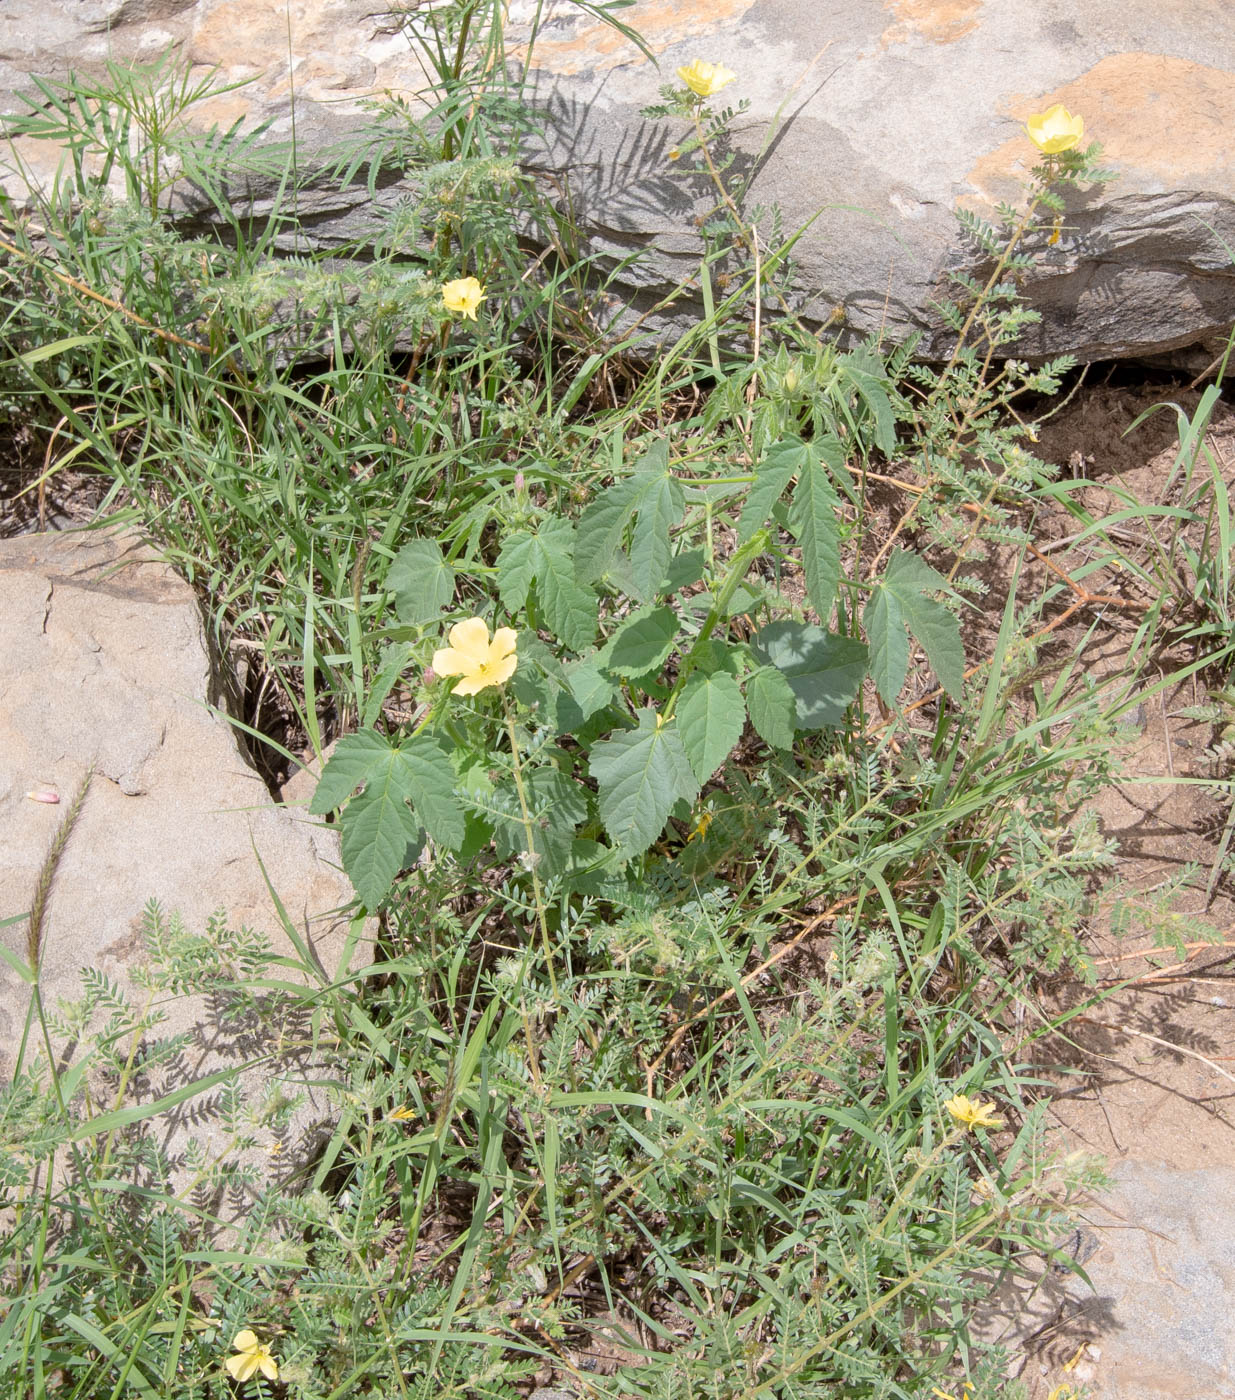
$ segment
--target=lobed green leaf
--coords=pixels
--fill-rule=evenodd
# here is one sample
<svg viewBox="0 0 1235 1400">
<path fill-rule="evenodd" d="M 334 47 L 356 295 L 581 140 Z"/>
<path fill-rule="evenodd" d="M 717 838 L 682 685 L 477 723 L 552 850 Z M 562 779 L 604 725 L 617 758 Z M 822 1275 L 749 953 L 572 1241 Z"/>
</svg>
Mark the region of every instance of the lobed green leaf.
<svg viewBox="0 0 1235 1400">
<path fill-rule="evenodd" d="M 598 787 L 600 816 L 613 844 L 628 856 L 646 851 L 661 834 L 673 807 L 680 799 L 691 803 L 698 794 L 699 785 L 673 720 L 660 726 L 652 709 L 639 710 L 637 729 L 620 732 L 593 745 L 589 770 Z"/>
<path fill-rule="evenodd" d="M 708 675 L 696 670 L 684 686 L 676 711 L 679 732 L 693 771 L 700 784 L 706 783 L 729 755 L 740 738 L 745 724 L 746 708 L 741 691 L 734 679 L 722 669 Z"/>
<path fill-rule="evenodd" d="M 403 545 L 394 558 L 387 575 L 387 587 L 395 593 L 395 611 L 400 621 L 409 625 L 423 625 L 437 620 L 442 610 L 453 601 L 455 590 L 455 572 L 444 558 L 438 542 L 430 539 L 414 539 Z"/>
<path fill-rule="evenodd" d="M 668 605 L 637 611 L 616 631 L 600 654 L 600 660 L 605 669 L 615 674 L 630 678 L 647 675 L 659 671 L 673 650 L 679 632 L 679 617 Z"/>
<path fill-rule="evenodd" d="M 820 620 L 826 623 L 830 616 L 840 575 L 840 562 L 837 517 L 838 500 L 824 469 L 813 458 L 800 474 L 788 518 L 789 526 L 802 551 L 803 566 L 808 594 Z"/>
<path fill-rule="evenodd" d="M 920 642 L 943 687 L 954 700 L 963 694 L 964 672 L 964 652 L 957 618 L 946 606 L 928 595 L 947 588 L 946 580 L 917 555 L 899 549 L 892 554 L 886 572 L 864 610 L 863 621 L 871 647 L 871 670 L 883 702 L 892 705 L 904 684 L 908 669 L 909 651 L 905 630 L 906 626 Z"/>
<path fill-rule="evenodd" d="M 781 672 L 792 690 L 796 701 L 796 728 L 815 729 L 842 724 L 847 705 L 853 700 L 867 668 L 868 648 L 862 643 L 808 624 L 789 622 L 776 622 L 764 627 L 753 639 L 752 648 L 758 657 Z"/>
</svg>

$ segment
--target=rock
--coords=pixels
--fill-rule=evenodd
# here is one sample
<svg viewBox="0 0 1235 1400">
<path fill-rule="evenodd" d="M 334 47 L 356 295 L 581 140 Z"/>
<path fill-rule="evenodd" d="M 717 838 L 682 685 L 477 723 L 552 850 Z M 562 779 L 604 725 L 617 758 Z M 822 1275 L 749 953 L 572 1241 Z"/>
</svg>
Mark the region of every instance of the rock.
<svg viewBox="0 0 1235 1400">
<path fill-rule="evenodd" d="M 1198 1170 L 1129 1159 L 1115 1165 L 1110 1183 L 1084 1211 L 1087 1222 L 1057 1246 L 1086 1272 L 1088 1282 L 1056 1261 L 1021 1258 L 1017 1273 L 994 1282 L 988 1299 L 971 1320 L 971 1338 L 979 1348 L 1002 1347 L 1013 1357 L 1011 1373 L 1020 1377 L 1036 1400 L 1068 1384 L 1095 1400 L 1235 1400 L 1235 1333 L 1228 1324 L 1235 1301 L 1235 1169 L 1221 1166 Z"/>
<path fill-rule="evenodd" d="M 1094 1292 L 1072 1285 L 1076 1305 L 1068 1325 L 1068 1337 L 1084 1331 L 1095 1341 L 1099 1354 L 1089 1383 L 1094 1400 L 1231 1400 L 1235 1395 L 1235 1332 L 1229 1321 L 1235 1308 L 1235 1170 L 1225 1166 L 1187 1172 L 1130 1160 L 1115 1167 L 1111 1189 L 1103 1193 L 1091 1214 L 1091 1223 L 1104 1243 L 1085 1266 Z"/>
<path fill-rule="evenodd" d="M 331 758 L 337 746 L 337 739 L 325 745 L 321 759 L 311 757 L 291 773 L 281 789 L 280 798 L 283 804 L 288 807 L 306 807 L 312 799 L 326 762 Z"/>
<path fill-rule="evenodd" d="M 0 918 L 28 911 L 51 842 L 92 762 L 94 773 L 78 819 L 56 868 L 41 938 L 39 980 L 46 1008 L 81 997 L 84 977 L 101 974 L 127 990 L 136 989 L 150 953 L 141 931 L 150 899 L 199 935 L 219 910 L 231 930 L 247 927 L 268 936 L 276 954 L 295 955 L 279 921 L 257 857 L 326 978 L 338 970 L 346 948 L 347 920 L 336 913 L 352 896 L 338 865 L 335 833 L 275 803 L 239 750 L 233 728 L 208 706 L 219 699 L 197 602 L 190 588 L 130 534 L 25 535 L 0 543 L 0 825 L 5 834 L 5 858 L 0 867 Z M 144 1073 L 143 1098 L 148 1102 L 188 1081 L 269 1053 L 277 1037 L 289 1030 L 286 1009 L 231 1026 L 217 996 L 158 997 L 166 1019 L 152 1035 L 188 1037 L 177 1058 Z M 303 1099 L 287 1132 L 258 1128 L 259 1149 L 244 1159 L 281 1179 L 303 1166 L 331 1112 L 324 1093 L 303 1083 L 329 1077 L 306 1049 L 276 1055 L 240 1078 L 244 1102 L 259 1106 L 274 1088 Z M 192 1138 L 213 1154 L 227 1146 L 215 1091 L 156 1124 L 161 1143 L 175 1165 L 188 1162 Z M 0 963 L 0 1077 L 12 1077 L 31 989 L 7 963 Z M 28 920 L 0 929 L 5 948 L 28 964 Z M 26 793 L 59 793 L 59 804 L 29 799 Z M 268 975 L 295 978 L 282 966 Z"/>
<path fill-rule="evenodd" d="M 1026 291 L 1045 319 L 1018 349 L 1034 356 L 1070 352 L 1084 359 L 1159 354 L 1198 344 L 1211 354 L 1235 319 L 1235 175 L 1227 137 L 1235 122 L 1235 34 L 1226 0 L 1047 0 L 1035 5 L 989 5 L 980 0 L 824 0 L 648 0 L 617 16 L 640 29 L 657 64 L 589 12 L 562 0 L 511 0 L 507 53 L 548 124 L 528 158 L 580 219 L 586 249 L 615 261 L 641 249 L 648 257 L 614 283 L 633 315 L 696 276 L 701 243 L 693 221 L 715 204 L 715 194 L 668 157 L 687 125 L 645 121 L 640 112 L 693 56 L 724 62 L 739 73 L 723 99 L 751 104 L 735 126 L 736 171 L 755 171 L 750 201 L 781 206 L 786 233 L 806 227 L 793 252 L 806 316 L 822 326 L 841 308 L 847 335 L 922 336 L 925 352 L 940 356 L 948 346 L 930 304 L 945 289 L 944 271 L 972 265 L 954 215 L 960 206 L 988 214 L 999 201 L 1017 201 L 1036 152 L 1020 130 L 1025 117 L 1058 101 L 1082 115 L 1119 178 L 1099 193 L 1076 193 L 1059 243 L 1044 253 Z M 239 116 L 272 121 L 271 137 L 288 138 L 294 91 L 300 165 L 357 126 L 365 98 L 385 91 L 424 96 L 425 76 L 396 15 L 351 0 L 102 0 L 8 0 L 0 24 L 0 87 L 20 87 L 23 73 L 98 68 L 106 57 L 149 57 L 173 43 L 196 64 L 253 82 L 210 103 L 202 114 L 225 125 Z M 322 184 L 305 193 L 300 247 L 331 248 L 373 227 L 367 194 Z M 36 175 L 53 167 L 60 154 L 30 143 L 23 149 Z M 686 323 L 699 313 L 693 292 L 659 323 Z M 378 189 L 378 203 L 389 203 L 407 191 L 395 180 Z M 765 149 L 767 132 L 783 105 L 781 125 Z"/>
</svg>

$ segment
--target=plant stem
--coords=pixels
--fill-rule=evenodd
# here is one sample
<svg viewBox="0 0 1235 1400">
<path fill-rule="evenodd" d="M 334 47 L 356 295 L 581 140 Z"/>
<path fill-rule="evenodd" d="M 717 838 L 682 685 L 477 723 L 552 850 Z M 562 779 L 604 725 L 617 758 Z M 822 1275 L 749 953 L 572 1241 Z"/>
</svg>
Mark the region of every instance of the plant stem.
<svg viewBox="0 0 1235 1400">
<path fill-rule="evenodd" d="M 513 773 L 520 804 L 522 822 L 539 928 L 546 967 L 552 993 L 556 999 L 558 991 L 542 890 L 538 873 L 539 856 L 536 851 L 533 834 L 534 822 L 530 810 L 523 778 L 521 756 L 512 712 L 507 702 L 505 713 L 511 748 Z"/>
<path fill-rule="evenodd" d="M 662 722 L 667 722 L 672 715 L 681 692 L 688 678 L 698 664 L 697 657 L 715 629 L 725 615 L 729 601 L 744 577 L 752 561 L 767 550 L 771 540 L 770 532 L 763 527 L 749 541 L 738 549 L 732 557 L 725 577 L 692 647 L 683 659 L 673 688 L 661 713 Z"/>
</svg>

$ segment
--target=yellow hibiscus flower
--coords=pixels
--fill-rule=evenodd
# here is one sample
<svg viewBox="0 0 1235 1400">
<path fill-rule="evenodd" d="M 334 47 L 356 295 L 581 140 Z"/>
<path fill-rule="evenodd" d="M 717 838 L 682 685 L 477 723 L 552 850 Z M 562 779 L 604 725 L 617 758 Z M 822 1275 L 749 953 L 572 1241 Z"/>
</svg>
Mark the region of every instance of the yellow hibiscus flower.
<svg viewBox="0 0 1235 1400">
<path fill-rule="evenodd" d="M 510 628 L 497 628 L 490 642 L 487 624 L 482 618 L 474 617 L 457 623 L 450 629 L 449 638 L 450 646 L 436 650 L 432 660 L 432 668 L 438 675 L 462 677 L 452 689 L 452 694 L 473 695 L 487 688 L 504 684 L 515 671 L 517 662 L 516 652 L 517 632 Z"/>
<path fill-rule="evenodd" d="M 242 1382 L 249 1380 L 260 1370 L 263 1376 L 274 1381 L 278 1376 L 278 1365 L 267 1345 L 261 1342 L 253 1331 L 245 1329 L 236 1334 L 231 1347 L 237 1353 L 226 1360 L 226 1368 L 235 1380 Z"/>
<path fill-rule="evenodd" d="M 485 289 L 475 277 L 470 276 L 445 283 L 442 288 L 442 299 L 447 310 L 460 313 L 465 317 L 473 320 L 477 319 L 476 311 L 485 295 Z"/>
<path fill-rule="evenodd" d="M 1062 104 L 1055 104 L 1043 113 L 1031 115 L 1026 124 L 1025 130 L 1030 139 L 1045 155 L 1053 155 L 1073 148 L 1081 141 L 1084 131 L 1084 123 L 1082 117 L 1071 115 Z"/>
<path fill-rule="evenodd" d="M 711 97 L 736 78 L 736 73 L 721 64 L 715 64 L 695 59 L 690 64 L 676 69 L 677 75 L 687 87 L 701 98 Z"/>
</svg>

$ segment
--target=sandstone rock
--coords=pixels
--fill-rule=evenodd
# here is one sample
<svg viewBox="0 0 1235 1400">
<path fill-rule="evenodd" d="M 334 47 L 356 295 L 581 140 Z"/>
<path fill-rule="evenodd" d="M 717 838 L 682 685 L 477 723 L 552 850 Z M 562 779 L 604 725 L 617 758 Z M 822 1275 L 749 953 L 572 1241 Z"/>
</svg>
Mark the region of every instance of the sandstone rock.
<svg viewBox="0 0 1235 1400">
<path fill-rule="evenodd" d="M 1045 321 L 1020 349 L 1035 356 L 1071 352 L 1085 359 L 1159 353 L 1195 344 L 1213 350 L 1235 319 L 1235 168 L 1228 155 L 1235 118 L 1235 34 L 1226 0 L 1044 0 L 1000 6 L 977 0 L 818 0 L 644 0 L 617 15 L 641 31 L 658 64 L 570 0 L 511 0 L 507 52 L 548 121 L 542 144 L 527 155 L 559 191 L 567 186 L 590 249 L 616 260 L 643 248 L 648 260 L 617 285 L 637 313 L 695 274 L 701 245 L 693 221 L 715 198 L 667 158 L 684 124 L 646 122 L 639 112 L 692 56 L 722 60 L 740 73 L 724 99 L 752 104 L 735 128 L 739 168 L 757 166 L 750 199 L 782 207 L 786 232 L 811 222 L 795 249 L 807 317 L 822 325 L 841 307 L 849 334 L 924 335 L 927 352 L 941 354 L 946 344 L 931 310 L 945 270 L 967 264 L 954 213 L 1017 200 L 1036 153 L 1020 131 L 1024 117 L 1059 100 L 1080 113 L 1120 178 L 1099 194 L 1078 194 L 1062 235 L 1027 288 Z M 0 14 L 0 88 L 20 86 L 22 74 L 99 66 L 106 56 L 149 57 L 168 44 L 251 85 L 219 98 L 207 115 L 224 124 L 241 115 L 272 122 L 271 137 L 288 137 L 294 90 L 301 164 L 357 124 L 364 98 L 385 91 L 424 95 L 425 74 L 395 15 L 352 0 L 47 0 L 9 0 Z M 366 229 L 365 199 L 327 185 L 310 192 L 301 246 L 332 247 Z M 24 153 L 45 175 L 59 154 L 30 147 Z M 763 138 L 783 103 L 783 123 L 766 152 Z M 528 53 L 534 15 L 541 25 Z"/>
<path fill-rule="evenodd" d="M 6 856 L 0 867 L 0 918 L 28 912 L 49 845 L 91 763 L 95 771 L 78 821 L 56 869 L 39 948 L 39 980 L 46 1007 L 81 997 L 83 969 L 132 989 L 149 954 L 140 932 L 148 900 L 179 913 L 188 932 L 201 933 L 217 910 L 231 929 L 248 927 L 268 936 L 276 954 L 292 955 L 256 857 L 327 977 L 335 973 L 344 954 L 348 923 L 336 913 L 352 894 L 338 867 L 335 834 L 271 801 L 260 778 L 242 757 L 232 727 L 208 705 L 218 699 L 197 604 L 191 589 L 131 535 L 25 535 L 0 543 L 0 820 Z M 288 1026 L 284 1013 L 231 1026 L 214 996 L 159 997 L 166 1018 L 155 1034 L 189 1037 L 176 1059 L 147 1073 L 142 1093 L 146 1102 L 214 1071 L 267 1055 Z M 243 1097 L 255 1105 L 275 1082 L 304 1099 L 286 1136 L 259 1130 L 259 1142 L 278 1156 L 249 1155 L 278 1177 L 302 1165 L 330 1111 L 324 1095 L 302 1081 L 327 1076 L 306 1049 L 278 1054 L 242 1076 Z M 191 1137 L 213 1153 L 227 1145 L 215 1091 L 154 1126 L 173 1163 L 185 1160 Z M 0 963 L 0 1077 L 12 1076 L 29 1004 L 29 988 L 6 963 Z M 6 949 L 28 962 L 26 920 L 0 930 Z M 58 791 L 60 804 L 31 801 L 26 792 Z M 264 975 L 305 981 L 282 967 Z"/>
</svg>

